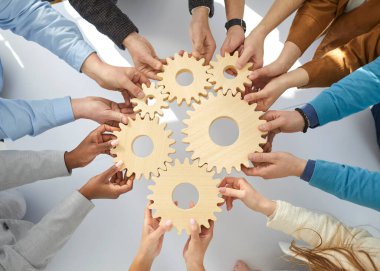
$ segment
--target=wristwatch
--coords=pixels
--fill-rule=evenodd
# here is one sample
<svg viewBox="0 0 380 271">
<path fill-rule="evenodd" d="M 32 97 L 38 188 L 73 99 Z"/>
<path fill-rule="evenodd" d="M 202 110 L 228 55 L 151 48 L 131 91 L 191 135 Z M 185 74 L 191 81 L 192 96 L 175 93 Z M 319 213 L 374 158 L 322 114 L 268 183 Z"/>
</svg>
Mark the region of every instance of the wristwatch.
<svg viewBox="0 0 380 271">
<path fill-rule="evenodd" d="M 229 28 L 235 25 L 240 25 L 243 29 L 245 34 L 246 30 L 246 24 L 244 20 L 242 19 L 232 19 L 228 21 L 227 21 L 225 25 L 226 30 L 228 31 Z"/>
</svg>

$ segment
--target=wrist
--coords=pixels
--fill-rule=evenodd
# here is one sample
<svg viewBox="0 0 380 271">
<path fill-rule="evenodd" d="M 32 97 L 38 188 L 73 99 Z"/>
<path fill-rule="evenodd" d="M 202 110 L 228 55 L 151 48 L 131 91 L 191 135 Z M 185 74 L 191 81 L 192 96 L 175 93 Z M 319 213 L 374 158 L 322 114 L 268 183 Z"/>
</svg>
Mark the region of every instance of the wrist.
<svg viewBox="0 0 380 271">
<path fill-rule="evenodd" d="M 64 159 L 66 167 L 68 171 L 69 172 L 70 172 L 74 169 L 79 167 L 76 162 L 75 153 L 74 155 L 73 151 L 66 151 L 64 154 Z"/>
<path fill-rule="evenodd" d="M 192 20 L 195 21 L 208 21 L 209 11 L 210 10 L 206 7 L 204 6 L 200 6 L 195 8 L 192 10 Z"/>
<path fill-rule="evenodd" d="M 146 271 L 150 270 L 154 260 L 154 257 L 146 257 L 148 256 L 144 253 L 138 252 L 136 256 L 133 261 L 133 266 L 135 269 L 133 270 L 143 271 L 147 270 Z"/>
<path fill-rule="evenodd" d="M 189 261 L 186 260 L 186 263 L 187 271 L 205 271 L 204 265 L 203 264 L 203 260 L 200 262 L 195 262 L 194 259 L 189 259 Z"/>
<path fill-rule="evenodd" d="M 227 35 L 233 33 L 238 33 L 244 35 L 242 36 L 246 35 L 244 33 L 244 28 L 242 26 L 238 25 L 234 25 L 230 27 L 227 31 Z"/>
<path fill-rule="evenodd" d="M 86 103 L 86 98 L 79 98 L 75 99 L 71 99 L 71 104 L 74 117 L 75 120 L 82 119 L 82 118 L 86 118 L 85 115 L 86 111 L 84 107 L 85 107 Z"/>
<path fill-rule="evenodd" d="M 128 49 L 129 45 L 130 47 L 132 42 L 133 43 L 135 40 L 139 39 L 139 35 L 140 36 L 137 32 L 133 32 L 129 34 L 123 41 L 123 45 Z"/>
<path fill-rule="evenodd" d="M 94 52 L 86 59 L 82 66 L 82 72 L 91 78 L 98 82 L 99 78 L 99 71 L 101 71 L 101 68 L 104 63 L 102 61 L 97 54 L 97 53 Z"/>
<path fill-rule="evenodd" d="M 297 159 L 295 164 L 294 162 L 294 167 L 293 174 L 291 175 L 295 176 L 300 177 L 304 171 L 307 163 L 307 160 L 302 159 L 298 158 Z"/>
<path fill-rule="evenodd" d="M 91 191 L 91 189 L 89 189 L 87 184 L 86 184 L 81 188 L 79 189 L 79 193 L 80 193 L 86 198 L 89 200 L 95 199 L 94 198 L 94 197 Z"/>
<path fill-rule="evenodd" d="M 262 197 L 258 204 L 257 208 L 256 212 L 257 211 L 269 217 L 273 214 L 276 209 L 277 204 L 276 203 L 276 202 L 263 197 Z"/>
<path fill-rule="evenodd" d="M 260 24 L 258 25 L 251 31 L 250 35 L 254 35 L 256 39 L 257 38 L 261 38 L 260 39 L 264 40 L 269 33 L 269 32 L 265 26 Z"/>
</svg>

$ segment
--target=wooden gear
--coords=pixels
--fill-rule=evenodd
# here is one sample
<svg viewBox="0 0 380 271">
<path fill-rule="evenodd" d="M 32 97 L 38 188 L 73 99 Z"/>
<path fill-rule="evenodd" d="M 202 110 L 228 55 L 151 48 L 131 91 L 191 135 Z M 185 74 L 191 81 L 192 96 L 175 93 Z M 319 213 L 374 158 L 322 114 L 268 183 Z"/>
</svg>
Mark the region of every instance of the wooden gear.
<svg viewBox="0 0 380 271">
<path fill-rule="evenodd" d="M 135 106 L 133 111 L 140 114 L 143 119 L 147 116 L 151 119 L 154 119 L 155 115 L 163 116 L 162 108 L 168 108 L 169 104 L 166 102 L 168 94 L 162 94 L 163 87 L 156 87 L 154 83 L 152 83 L 149 88 L 143 83 L 142 88 L 146 96 L 142 99 L 133 98 L 131 101 Z M 149 105 L 149 99 L 153 99 L 155 100 L 154 104 Z"/>
<path fill-rule="evenodd" d="M 164 72 L 157 74 L 162 80 L 157 84 L 164 87 L 163 93 L 169 94 L 168 99 L 171 103 L 176 99 L 179 106 L 184 100 L 189 106 L 192 100 L 198 103 L 200 102 L 200 96 L 206 97 L 208 94 L 207 90 L 213 86 L 208 81 L 210 75 L 206 72 L 210 67 L 204 65 L 205 60 L 203 59 L 198 60 L 192 56 L 190 57 L 186 51 L 183 56 L 175 53 L 174 59 L 167 58 L 167 64 L 163 66 Z M 190 72 L 193 76 L 193 81 L 190 85 L 184 86 L 180 84 L 176 81 L 176 77 L 183 72 Z"/>
<path fill-rule="evenodd" d="M 223 94 L 226 94 L 229 89 L 234 96 L 238 92 L 244 93 L 245 89 L 245 86 L 250 86 L 252 83 L 248 77 L 250 70 L 249 70 L 253 65 L 251 62 L 247 63 L 243 68 L 238 70 L 235 65 L 238 59 L 238 53 L 237 51 L 232 55 L 226 52 L 224 57 L 217 55 L 217 61 L 211 61 L 210 63 L 211 69 L 207 72 L 213 75 L 210 78 L 210 82 L 215 85 L 214 87 L 215 91 L 222 90 Z M 236 77 L 232 78 L 226 78 L 224 74 L 225 71 L 232 68 L 237 71 Z"/>
<path fill-rule="evenodd" d="M 218 174 L 225 168 L 229 175 L 233 167 L 237 170 L 241 170 L 241 164 L 249 167 L 248 154 L 255 152 L 262 152 L 260 145 L 267 141 L 261 137 L 265 134 L 258 129 L 259 125 L 266 122 L 259 119 L 262 113 L 255 111 L 256 104 L 249 105 L 246 101 L 242 100 L 240 94 L 234 96 L 228 92 L 225 96 L 219 91 L 216 96 L 210 95 L 208 99 L 204 99 L 200 104 L 193 104 L 194 111 L 188 111 L 189 118 L 183 121 L 188 126 L 182 131 L 186 136 L 182 142 L 190 144 L 185 151 L 193 152 L 192 159 L 199 159 L 199 166 L 207 164 L 207 169 L 211 170 L 215 167 Z M 228 146 L 221 146 L 214 143 L 209 134 L 209 128 L 216 119 L 229 118 L 236 122 L 239 129 L 239 135 L 236 141 L 232 144 Z"/>
<path fill-rule="evenodd" d="M 173 225 L 177 228 L 178 234 L 181 234 L 184 229 L 190 235 L 189 222 L 191 218 L 195 219 L 199 225 L 209 228 L 209 219 L 216 221 L 215 212 L 221 212 L 221 208 L 217 205 L 225 201 L 219 195 L 219 191 L 217 187 L 220 181 L 213 179 L 213 173 L 209 172 L 203 167 L 199 167 L 196 163 L 190 164 L 189 160 L 187 157 L 183 163 L 178 160 L 176 160 L 173 166 L 169 165 L 166 171 L 160 172 L 160 177 L 152 179 L 156 183 L 148 188 L 154 193 L 149 195 L 148 199 L 154 201 L 148 208 L 156 210 L 154 217 L 161 217 L 161 223 L 165 223 L 168 219 L 172 221 Z M 199 197 L 197 204 L 193 207 L 189 209 L 183 209 L 177 206 L 173 201 L 172 194 L 177 185 L 183 183 L 190 183 L 196 187 L 198 191 Z"/>
<path fill-rule="evenodd" d="M 112 149 L 110 153 L 118 155 L 114 159 L 115 163 L 121 160 L 123 161 L 123 167 L 121 170 L 126 168 L 128 169 L 126 173 L 128 177 L 134 173 L 137 180 L 143 175 L 148 179 L 151 173 L 154 176 L 158 176 L 158 169 L 166 170 L 166 163 L 173 162 L 169 155 L 175 153 L 175 150 L 169 147 L 175 143 L 174 139 L 170 138 L 172 131 L 165 129 L 167 124 L 159 124 L 158 116 L 152 120 L 148 118 L 142 119 L 141 116 L 137 115 L 135 120 L 129 119 L 127 125 L 120 124 L 121 132 L 114 132 L 119 141 L 119 145 L 114 149 Z M 133 143 L 139 136 L 147 136 L 153 141 L 153 149 L 150 155 L 143 157 L 136 155 L 133 150 Z"/>
</svg>

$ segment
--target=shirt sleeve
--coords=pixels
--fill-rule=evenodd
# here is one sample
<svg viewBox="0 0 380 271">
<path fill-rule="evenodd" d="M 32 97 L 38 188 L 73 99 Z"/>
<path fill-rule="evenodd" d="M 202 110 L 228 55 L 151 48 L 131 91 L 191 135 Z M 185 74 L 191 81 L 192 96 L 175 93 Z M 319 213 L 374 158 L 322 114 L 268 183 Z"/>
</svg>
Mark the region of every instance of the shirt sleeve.
<svg viewBox="0 0 380 271">
<path fill-rule="evenodd" d="M 138 32 L 138 29 L 128 16 L 121 11 L 116 5 L 115 1 L 109 0 L 69 0 L 70 4 L 74 7 L 81 16 L 96 27 L 98 31 L 104 34 L 110 38 L 119 48 L 124 49 L 123 41 L 127 36 L 133 32 Z"/>
<path fill-rule="evenodd" d="M 366 230 L 348 227 L 334 217 L 325 214 L 321 214 L 304 208 L 296 207 L 287 202 L 277 201 L 277 208 L 275 212 L 268 220 L 267 225 L 268 227 L 285 233 L 298 240 L 301 240 L 314 247 L 319 246 L 322 241 L 322 244 L 320 248 L 337 247 L 347 245 L 364 238 L 372 237 Z"/>
<path fill-rule="evenodd" d="M 64 158 L 64 151 L 28 151 L 8 150 L 0 151 L 0 190 L 3 190 L 31 183 L 36 181 L 71 175 L 68 170 Z"/>
<path fill-rule="evenodd" d="M 43 217 L 41 221 L 29 230 L 25 237 L 20 240 L 14 245 L 10 246 L 6 246 L 0 249 L 0 271 L 2 266 L 5 270 L 43 270 L 55 254 L 61 249 L 94 206 L 91 201 L 88 200 L 77 191 Z"/>
<path fill-rule="evenodd" d="M 317 160 L 315 166 L 315 168 L 309 183 L 311 185 L 345 200 L 380 211 L 380 199 L 379 195 L 380 187 L 380 172 L 373 172 L 357 167 L 349 166 L 325 161 Z"/>
<path fill-rule="evenodd" d="M 30 135 L 35 136 L 49 129 L 74 121 L 74 117 L 71 105 L 71 101 L 69 97 L 50 100 L 24 100 L 0 99 L 0 139 L 4 139 L 8 138 L 15 140 L 26 135 Z"/>
<path fill-rule="evenodd" d="M 192 14 L 192 10 L 197 7 L 202 6 L 204 6 L 208 8 L 209 10 L 209 16 L 210 18 L 213 17 L 214 13 L 214 0 L 189 0 L 188 2 L 189 6 L 189 10 L 190 14 Z"/>
<path fill-rule="evenodd" d="M 0 3 L 0 28 L 10 30 L 16 34 L 22 36 L 26 39 L 37 43 L 44 47 L 65 61 L 77 71 L 81 70 L 82 65 L 89 55 L 95 51 L 93 50 L 84 39 L 76 25 L 71 21 L 62 16 L 59 12 L 52 8 L 50 4 L 45 1 L 33 0 L 2 0 Z"/>
<path fill-rule="evenodd" d="M 370 106 L 380 102 L 380 56 L 377 59 L 354 72 L 333 85 L 328 89 L 324 91 L 309 103 L 315 110 L 319 121 L 319 125 L 324 125 L 330 122 L 338 120 L 363 110 Z"/>
</svg>

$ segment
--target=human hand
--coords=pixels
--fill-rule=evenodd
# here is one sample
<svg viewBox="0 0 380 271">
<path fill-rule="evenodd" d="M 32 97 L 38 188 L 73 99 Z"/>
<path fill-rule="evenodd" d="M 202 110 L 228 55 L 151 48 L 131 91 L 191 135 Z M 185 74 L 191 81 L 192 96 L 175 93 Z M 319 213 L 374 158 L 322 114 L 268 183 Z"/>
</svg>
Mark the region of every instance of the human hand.
<svg viewBox="0 0 380 271">
<path fill-rule="evenodd" d="M 243 49 L 243 46 L 245 38 L 244 31 L 242 27 L 238 25 L 234 25 L 228 29 L 226 37 L 223 44 L 221 48 L 221 55 L 225 57 L 225 53 L 229 53 L 232 54 L 237 50 L 238 50 L 240 54 Z"/>
<path fill-rule="evenodd" d="M 192 13 L 192 18 L 189 31 L 192 42 L 192 54 L 195 58 L 199 59 L 204 58 L 207 65 L 212 58 L 215 51 L 216 47 L 215 41 L 211 32 L 208 19 L 208 9 L 202 6 L 194 9 Z"/>
<path fill-rule="evenodd" d="M 210 220 L 209 221 L 210 226 L 211 227 L 207 228 L 203 226 L 200 227 L 194 219 L 190 219 L 190 235 L 185 245 L 183 250 L 183 254 L 186 264 L 188 271 L 204 271 L 205 269 L 203 264 L 206 251 L 213 237 L 214 225 L 214 221 Z"/>
<path fill-rule="evenodd" d="M 150 79 L 155 80 L 159 80 L 157 73 L 161 71 L 163 67 L 163 60 L 159 59 L 153 47 L 147 39 L 135 32 L 130 34 L 124 39 L 123 44 L 129 52 L 137 69 Z"/>
<path fill-rule="evenodd" d="M 99 97 L 87 97 L 83 98 L 73 99 L 71 101 L 74 117 L 76 120 L 81 118 L 94 120 L 100 124 L 108 124 L 117 127 L 120 122 L 126 124 L 127 124 L 129 118 L 134 118 L 135 114 L 132 107 L 127 105 L 124 103 L 116 103 L 107 99 Z"/>
<path fill-rule="evenodd" d="M 163 225 L 160 225 L 160 218 L 152 218 L 152 210 L 147 206 L 145 210 L 145 215 L 143 227 L 142 236 L 139 249 L 135 258 L 129 270 L 132 271 L 149 271 L 154 260 L 159 254 L 162 248 L 164 236 L 166 232 L 169 232 L 172 228 L 172 223 L 170 220 L 166 221 Z M 152 202 L 148 203 L 151 204 Z"/>
<path fill-rule="evenodd" d="M 249 208 L 254 211 L 260 212 L 268 216 L 272 215 L 276 208 L 276 203 L 267 199 L 255 190 L 247 181 L 248 180 L 241 178 L 227 177 L 222 180 L 219 186 L 219 191 L 223 196 L 225 200 L 228 211 L 232 209 L 234 200 L 239 199 Z"/>
<path fill-rule="evenodd" d="M 235 66 L 239 69 L 243 68 L 248 62 L 253 62 L 253 70 L 263 67 L 264 47 L 264 41 L 266 36 L 263 32 L 258 29 L 254 29 L 245 39 L 242 51 L 238 60 Z"/>
<path fill-rule="evenodd" d="M 67 169 L 71 171 L 75 168 L 83 167 L 87 165 L 94 160 L 97 155 L 102 154 L 106 154 L 110 155 L 110 149 L 111 149 L 117 146 L 119 142 L 115 136 L 111 134 L 107 134 L 106 132 L 120 131 L 119 128 L 106 125 L 101 125 L 90 133 L 76 148 L 69 152 L 65 152 L 64 157 Z"/>
<path fill-rule="evenodd" d="M 248 168 L 242 165 L 242 170 L 246 175 L 251 176 L 259 176 L 265 179 L 271 179 L 292 176 L 296 176 L 300 177 L 304 171 L 307 161 L 294 156 L 292 154 L 283 152 L 277 152 L 273 153 L 253 153 L 249 155 L 249 159 L 254 165 L 254 167 Z"/>
<path fill-rule="evenodd" d="M 136 97 L 141 99 L 145 97 L 145 95 L 140 85 L 145 84 L 150 85 L 150 81 L 148 80 L 146 76 L 136 69 L 129 67 L 118 67 L 110 65 L 104 62 L 100 59 L 96 53 L 92 53 L 86 60 L 82 66 L 82 72 L 89 76 L 89 77 L 93 79 L 103 88 L 111 90 L 115 90 L 120 91 L 124 98 L 127 105 L 131 104 L 130 103 L 130 96 Z"/>
<path fill-rule="evenodd" d="M 117 199 L 120 195 L 131 191 L 133 187 L 134 175 L 128 178 L 125 174 L 124 176 L 116 173 L 120 172 L 123 162 L 120 161 L 102 173 L 90 179 L 79 191 L 83 196 L 90 200 L 95 199 L 102 199 L 100 198 L 109 199 Z M 121 176 L 122 180 L 117 180 Z"/>
</svg>

